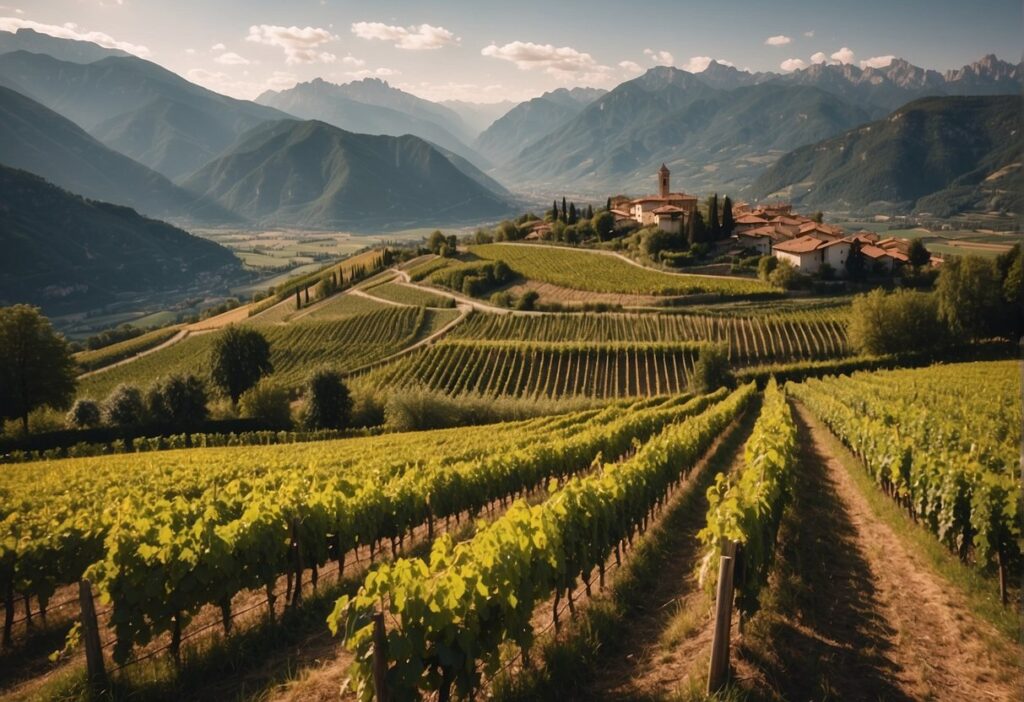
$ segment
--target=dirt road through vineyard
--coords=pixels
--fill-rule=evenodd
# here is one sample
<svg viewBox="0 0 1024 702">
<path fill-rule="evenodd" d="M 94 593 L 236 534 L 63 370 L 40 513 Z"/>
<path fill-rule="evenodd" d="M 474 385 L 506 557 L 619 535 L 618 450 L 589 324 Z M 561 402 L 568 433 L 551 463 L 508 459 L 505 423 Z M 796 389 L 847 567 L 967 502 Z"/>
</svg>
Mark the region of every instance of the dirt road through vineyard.
<svg viewBox="0 0 1024 702">
<path fill-rule="evenodd" d="M 1020 651 L 969 609 L 962 593 L 935 573 L 924 557 L 912 549 L 878 516 L 839 457 L 843 449 L 825 427 L 797 404 L 802 459 L 789 515 L 784 521 L 772 603 L 737 660 L 738 677 L 747 688 L 767 687 L 788 699 L 854 699 L 1021 700 Z M 993 653 L 999 641 L 1005 642 L 1005 657 Z"/>
</svg>

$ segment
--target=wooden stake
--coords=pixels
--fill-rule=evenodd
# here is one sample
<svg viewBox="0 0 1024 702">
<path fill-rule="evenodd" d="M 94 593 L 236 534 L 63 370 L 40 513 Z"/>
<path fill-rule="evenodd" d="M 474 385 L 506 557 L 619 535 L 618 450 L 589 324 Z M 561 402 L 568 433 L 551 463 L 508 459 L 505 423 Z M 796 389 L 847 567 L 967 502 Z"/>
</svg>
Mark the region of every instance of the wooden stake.
<svg viewBox="0 0 1024 702">
<path fill-rule="evenodd" d="M 94 691 L 99 691 L 105 688 L 107 680 L 93 597 L 90 583 L 87 579 L 79 582 L 79 595 L 81 615 L 82 639 L 86 654 L 88 686 Z"/>
<path fill-rule="evenodd" d="M 714 630 L 707 689 L 709 695 L 716 693 L 724 686 L 729 668 L 729 643 L 732 612 L 733 590 L 733 579 L 735 564 L 735 542 L 725 542 L 723 546 L 717 588 Z"/>
</svg>

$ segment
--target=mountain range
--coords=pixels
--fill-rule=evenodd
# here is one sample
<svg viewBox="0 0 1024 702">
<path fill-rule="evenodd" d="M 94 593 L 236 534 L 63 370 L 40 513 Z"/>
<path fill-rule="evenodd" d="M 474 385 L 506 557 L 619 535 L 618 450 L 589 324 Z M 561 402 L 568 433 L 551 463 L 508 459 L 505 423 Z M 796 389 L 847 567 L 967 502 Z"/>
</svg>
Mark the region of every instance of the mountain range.
<svg viewBox="0 0 1024 702">
<path fill-rule="evenodd" d="M 131 56 L 109 56 L 88 64 L 61 61 L 48 55 L 17 51 L 0 55 L 0 84 L 24 94 L 74 122 L 106 145 L 174 180 L 188 175 L 209 161 L 249 129 L 263 122 L 282 119 L 288 116 L 272 108 L 224 96 L 196 85 L 154 63 Z"/>
<path fill-rule="evenodd" d="M 578 115 L 589 104 L 603 95 L 608 91 L 591 88 L 561 88 L 517 105 L 496 120 L 476 138 L 474 146 L 479 152 L 496 164 L 504 164 L 516 156 L 526 147 L 551 132 L 553 125 L 563 124 Z"/>
<path fill-rule="evenodd" d="M 45 54 L 62 61 L 86 64 L 111 56 L 125 57 L 131 55 L 121 50 L 103 47 L 88 41 L 58 38 L 26 28 L 21 28 L 14 32 L 0 32 L 0 54 L 22 51 L 40 54 Z"/>
<path fill-rule="evenodd" d="M 621 85 L 586 106 L 578 115 L 526 148 L 500 171 L 509 182 L 554 187 L 559 183 L 572 183 L 577 190 L 597 194 L 611 192 L 641 192 L 652 187 L 657 167 L 664 161 L 671 168 L 675 185 L 687 190 L 735 189 L 759 171 L 761 164 L 805 143 L 827 137 L 870 119 L 871 113 L 817 88 L 760 84 L 726 91 L 710 87 L 696 75 L 670 67 L 659 67 Z"/>
<path fill-rule="evenodd" d="M 0 166 L 0 246 L 5 254 L 0 259 L 0 305 L 24 302 L 40 305 L 49 315 L 81 312 L 124 298 L 224 287 L 242 274 L 240 262 L 230 251 L 213 242 L 195 236 L 163 222 L 142 217 L 132 209 L 78 197 L 26 171 Z"/>
<path fill-rule="evenodd" d="M 1002 96 L 952 96 L 923 98 L 898 109 L 884 119 L 862 125 L 833 138 L 791 151 L 766 170 L 751 186 L 750 195 L 756 198 L 785 198 L 803 207 L 862 212 L 914 211 L 944 217 L 963 211 L 1019 211 L 1024 201 L 1024 175 L 1022 171 L 1020 143 L 1020 97 Z"/>
<path fill-rule="evenodd" d="M 446 155 L 422 139 L 411 135 L 397 137 L 351 133 L 320 121 L 284 120 L 254 128 L 233 147 L 186 180 L 182 185 L 221 203 L 226 208 L 260 224 L 327 228 L 400 227 L 482 221 L 511 213 L 507 200 L 458 168 Z"/>
<path fill-rule="evenodd" d="M 239 219 L 214 203 L 178 187 L 162 175 L 102 144 L 71 121 L 29 98 L 8 88 L 0 87 L 0 164 L 30 171 L 61 187 L 83 196 L 132 207 L 149 216 L 197 220 L 208 222 L 227 222 Z"/>
<path fill-rule="evenodd" d="M 467 138 L 470 131 L 454 111 L 392 87 L 383 80 L 367 79 L 341 85 L 317 79 L 281 91 L 267 91 L 257 98 L 258 103 L 272 107 L 302 119 L 323 121 L 346 131 L 378 135 L 401 136 L 409 133 L 457 154 L 480 168 L 487 168 L 491 165 L 457 136 Z"/>
</svg>

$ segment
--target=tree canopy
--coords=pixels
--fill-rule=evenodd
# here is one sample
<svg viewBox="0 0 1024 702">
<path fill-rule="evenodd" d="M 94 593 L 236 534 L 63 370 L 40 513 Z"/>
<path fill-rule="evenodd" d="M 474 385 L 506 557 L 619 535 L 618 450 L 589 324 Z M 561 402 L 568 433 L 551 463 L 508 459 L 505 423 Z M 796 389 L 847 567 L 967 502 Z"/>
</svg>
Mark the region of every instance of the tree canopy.
<svg viewBox="0 0 1024 702">
<path fill-rule="evenodd" d="M 0 416 L 5 419 L 21 419 L 23 431 L 28 432 L 28 415 L 37 408 L 47 405 L 56 409 L 67 409 L 73 397 L 76 383 L 76 368 L 69 346 L 64 337 L 56 332 L 47 318 L 43 316 L 38 308 L 26 304 L 0 308 Z"/>
<path fill-rule="evenodd" d="M 272 372 L 273 368 L 270 358 L 270 345 L 264 336 L 254 329 L 232 325 L 226 328 L 215 341 L 211 356 L 211 377 L 215 385 L 231 398 L 232 402 L 236 404 L 241 394 L 258 382 L 260 378 Z"/>
</svg>

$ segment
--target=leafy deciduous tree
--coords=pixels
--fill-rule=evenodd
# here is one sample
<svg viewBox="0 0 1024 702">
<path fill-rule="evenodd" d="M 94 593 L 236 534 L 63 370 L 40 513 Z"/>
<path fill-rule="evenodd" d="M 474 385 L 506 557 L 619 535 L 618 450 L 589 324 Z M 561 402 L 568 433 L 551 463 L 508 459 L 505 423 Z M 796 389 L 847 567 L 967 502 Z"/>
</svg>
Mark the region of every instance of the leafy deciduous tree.
<svg viewBox="0 0 1024 702">
<path fill-rule="evenodd" d="M 43 316 L 38 308 L 26 304 L 0 308 L 0 415 L 5 419 L 21 419 L 24 433 L 29 433 L 28 416 L 36 408 L 46 406 L 61 409 L 67 408 L 73 396 L 76 383 L 76 369 L 69 346 L 63 336 L 55 331 L 47 318 Z"/>
<path fill-rule="evenodd" d="M 309 379 L 307 387 L 307 403 L 304 420 L 307 427 L 314 429 L 339 429 L 348 426 L 352 408 L 351 396 L 339 372 L 327 369 L 322 369 L 313 373 Z"/>
<path fill-rule="evenodd" d="M 215 385 L 231 398 L 232 403 L 236 403 L 243 392 L 253 386 L 262 377 L 272 372 L 273 368 L 270 358 L 270 345 L 264 336 L 254 329 L 230 325 L 215 341 L 211 356 L 211 377 Z"/>
</svg>

